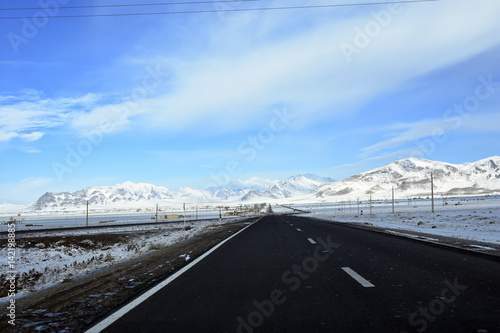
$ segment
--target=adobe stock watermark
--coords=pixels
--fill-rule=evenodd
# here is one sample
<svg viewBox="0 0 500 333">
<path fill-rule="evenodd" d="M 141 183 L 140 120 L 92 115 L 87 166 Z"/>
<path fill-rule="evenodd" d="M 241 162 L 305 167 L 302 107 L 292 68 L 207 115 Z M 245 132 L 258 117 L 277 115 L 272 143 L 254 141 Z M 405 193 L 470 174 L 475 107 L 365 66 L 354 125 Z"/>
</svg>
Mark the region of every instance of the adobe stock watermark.
<svg viewBox="0 0 500 333">
<path fill-rule="evenodd" d="M 447 307 L 452 303 L 466 290 L 467 286 L 459 284 L 458 280 L 455 276 L 453 283 L 445 279 L 442 283 L 446 286 L 441 291 L 440 295 L 429 302 L 427 306 L 418 308 L 418 310 L 410 314 L 408 320 L 410 325 L 415 328 L 418 333 L 423 333 L 428 328 L 429 324 L 434 322 L 440 315 L 444 313 Z M 399 333 L 409 333 L 404 330 Z"/>
<path fill-rule="evenodd" d="M 126 121 L 127 119 L 138 106 L 138 102 L 143 99 L 150 93 L 159 87 L 170 74 L 161 71 L 160 64 L 154 68 L 148 65 L 145 69 L 146 73 L 143 77 L 141 84 L 133 88 L 128 98 L 124 98 L 122 102 L 117 106 L 112 107 L 111 112 L 107 117 L 103 118 L 97 127 L 87 131 L 83 134 L 84 138 L 79 141 L 75 146 L 66 146 L 66 153 L 64 161 L 52 161 L 52 168 L 59 181 L 63 181 L 64 176 L 72 172 L 82 164 L 85 157 L 90 156 L 96 147 L 103 142 L 105 133 L 110 132 L 113 128 L 113 124 Z"/>
<path fill-rule="evenodd" d="M 403 11 L 403 7 L 401 3 L 393 3 L 387 5 L 386 8 L 378 11 L 369 11 L 373 19 L 367 22 L 364 27 L 356 26 L 354 29 L 354 36 L 351 44 L 350 43 L 343 41 L 339 46 L 348 64 L 352 63 L 354 56 L 359 54 L 371 44 L 373 40 L 377 38 L 382 32 L 385 29 L 390 25 L 393 19 L 393 16 L 401 14 Z"/>
<path fill-rule="evenodd" d="M 468 118 L 480 108 L 481 103 L 489 99 L 495 94 L 500 92 L 500 81 L 494 81 L 492 73 L 486 77 L 482 76 L 477 77 L 479 82 L 476 86 L 473 93 L 464 98 L 462 102 L 455 104 L 444 112 L 442 119 L 444 126 L 434 128 L 429 138 L 414 141 L 417 147 L 417 148 L 410 153 L 410 156 L 422 158 L 434 153 L 438 144 L 442 144 L 447 140 L 446 129 L 458 130 L 463 125 L 464 120 Z"/>
<path fill-rule="evenodd" d="M 16 249 L 16 226 L 14 222 L 12 222 L 7 224 L 8 237 L 7 240 L 7 264 L 8 270 L 6 271 L 7 287 L 9 301 L 6 306 L 8 319 L 7 321 L 9 325 L 16 326 L 16 298 L 17 288 L 16 281 L 17 277 L 16 264 L 17 260 Z"/>
<path fill-rule="evenodd" d="M 20 51 L 20 46 L 28 44 L 30 40 L 31 40 L 37 36 L 40 30 L 47 26 L 49 19 L 57 15 L 61 5 L 67 4 L 69 0 L 40 0 L 37 2 L 40 10 L 36 11 L 31 17 L 23 17 L 22 20 L 23 24 L 19 33 L 13 32 L 9 32 L 6 37 L 7 37 L 14 52 L 17 53 Z"/>
<path fill-rule="evenodd" d="M 236 150 L 240 157 L 247 163 L 253 162 L 257 157 L 259 153 L 266 149 L 274 140 L 277 134 L 284 131 L 293 121 L 298 116 L 285 107 L 278 109 L 273 109 L 273 115 L 266 126 L 261 129 L 254 136 L 249 136 L 238 145 Z M 215 172 L 210 172 L 210 177 L 215 182 L 205 187 L 207 188 L 220 186 L 228 184 L 231 180 L 231 178 L 243 172 L 242 162 L 238 160 L 234 159 L 226 162 L 222 170 Z"/>
<path fill-rule="evenodd" d="M 246 315 L 236 317 L 237 324 L 236 333 L 252 333 L 257 329 L 262 326 L 266 318 L 272 316 L 277 306 L 284 304 L 288 299 L 285 294 L 287 290 L 293 292 L 299 289 L 304 281 L 308 280 L 317 270 L 320 263 L 325 262 L 340 245 L 332 242 L 330 235 L 328 235 L 326 241 L 318 237 L 316 240 L 318 246 L 314 249 L 313 256 L 307 257 L 299 264 L 294 264 L 282 274 L 281 279 L 283 287 L 274 289 L 269 293 L 269 298 L 261 301 L 255 300 L 252 303 L 255 309 Z"/>
</svg>

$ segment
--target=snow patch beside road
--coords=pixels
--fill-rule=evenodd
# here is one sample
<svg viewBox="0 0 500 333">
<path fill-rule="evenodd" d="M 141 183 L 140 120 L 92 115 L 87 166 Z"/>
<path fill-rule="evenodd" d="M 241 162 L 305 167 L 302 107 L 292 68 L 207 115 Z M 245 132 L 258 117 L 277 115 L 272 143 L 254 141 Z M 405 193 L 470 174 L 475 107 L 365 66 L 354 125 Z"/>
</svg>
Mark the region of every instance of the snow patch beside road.
<svg viewBox="0 0 500 333">
<path fill-rule="evenodd" d="M 475 241 L 490 243 L 500 245 L 500 208 L 496 207 L 488 208 L 475 208 L 471 207 L 466 209 L 456 209 L 452 211 L 438 211 L 434 213 L 418 211 L 414 212 L 409 211 L 396 213 L 384 212 L 374 214 L 356 215 L 334 215 L 325 211 L 307 214 L 303 216 L 315 217 L 328 220 L 349 223 L 361 223 L 383 228 L 398 229 L 404 231 L 411 231 Z"/>
<path fill-rule="evenodd" d="M 144 254 L 151 251 L 169 246 L 183 240 L 204 232 L 208 226 L 213 226 L 213 222 L 198 222 L 184 229 L 181 224 L 174 226 L 160 226 L 125 228 L 117 230 L 104 230 L 64 231 L 48 234 L 30 234 L 24 235 L 18 239 L 16 269 L 18 278 L 17 285 L 17 295 L 20 296 L 80 277 L 91 272 Z M 4 288 L 7 282 L 5 274 L 0 274 L 0 289 Z M 6 273 L 9 269 L 6 261 L 1 263 L 1 271 Z M 8 297 L 0 298 L 0 303 L 8 301 Z M 188 253 L 184 260 L 191 260 Z"/>
</svg>

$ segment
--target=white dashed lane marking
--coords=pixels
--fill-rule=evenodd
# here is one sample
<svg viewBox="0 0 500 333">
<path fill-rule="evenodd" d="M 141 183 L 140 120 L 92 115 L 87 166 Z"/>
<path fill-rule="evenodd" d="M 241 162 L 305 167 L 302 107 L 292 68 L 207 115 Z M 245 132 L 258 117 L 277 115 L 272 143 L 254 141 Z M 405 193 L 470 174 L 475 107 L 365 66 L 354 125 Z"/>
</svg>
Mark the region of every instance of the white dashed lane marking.
<svg viewBox="0 0 500 333">
<path fill-rule="evenodd" d="M 316 244 L 316 243 L 312 238 L 308 238 L 308 239 L 311 244 Z"/>
<path fill-rule="evenodd" d="M 374 285 L 365 279 L 356 272 L 350 268 L 348 267 L 342 267 L 342 269 L 364 287 L 375 287 Z"/>
</svg>

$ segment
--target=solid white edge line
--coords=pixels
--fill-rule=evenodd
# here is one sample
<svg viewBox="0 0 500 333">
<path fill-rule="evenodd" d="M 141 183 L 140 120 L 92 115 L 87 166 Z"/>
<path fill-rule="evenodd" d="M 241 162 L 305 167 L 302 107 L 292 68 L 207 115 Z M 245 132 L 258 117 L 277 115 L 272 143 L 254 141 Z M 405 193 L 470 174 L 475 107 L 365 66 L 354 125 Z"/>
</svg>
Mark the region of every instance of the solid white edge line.
<svg viewBox="0 0 500 333">
<path fill-rule="evenodd" d="M 158 291 L 166 286 L 203 259 L 209 255 L 225 243 L 245 230 L 252 225 L 260 221 L 260 218 L 259 220 L 247 226 L 228 238 L 219 243 L 208 251 L 169 277 L 140 296 L 124 306 L 101 321 L 86 331 L 84 333 L 98 333 L 105 329 L 127 313 L 136 307 Z"/>
<path fill-rule="evenodd" d="M 342 269 L 364 287 L 375 287 L 375 285 L 374 285 L 365 279 L 356 272 L 350 268 L 348 267 L 341 267 Z"/>
<path fill-rule="evenodd" d="M 308 239 L 311 244 L 316 244 L 316 243 L 312 238 L 308 238 Z"/>
</svg>

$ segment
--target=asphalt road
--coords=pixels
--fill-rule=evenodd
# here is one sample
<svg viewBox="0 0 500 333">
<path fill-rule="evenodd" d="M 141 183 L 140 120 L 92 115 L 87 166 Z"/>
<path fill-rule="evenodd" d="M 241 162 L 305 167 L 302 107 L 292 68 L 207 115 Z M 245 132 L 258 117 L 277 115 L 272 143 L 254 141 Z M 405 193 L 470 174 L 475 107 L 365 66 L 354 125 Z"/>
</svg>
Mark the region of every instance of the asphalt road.
<svg viewBox="0 0 500 333">
<path fill-rule="evenodd" d="M 383 234 L 320 222 L 305 218 L 284 216 L 267 216 L 244 230 L 176 279 L 107 327 L 104 332 L 395 332 L 500 332 L 500 262 L 488 258 Z"/>
</svg>

